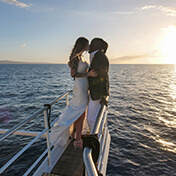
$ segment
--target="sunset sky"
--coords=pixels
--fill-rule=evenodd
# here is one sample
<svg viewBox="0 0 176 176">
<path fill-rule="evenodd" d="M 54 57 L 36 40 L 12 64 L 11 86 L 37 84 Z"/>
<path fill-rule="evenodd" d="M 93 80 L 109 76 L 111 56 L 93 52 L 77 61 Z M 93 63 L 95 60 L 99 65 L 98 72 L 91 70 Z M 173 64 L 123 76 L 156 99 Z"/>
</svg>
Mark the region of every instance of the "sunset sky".
<svg viewBox="0 0 176 176">
<path fill-rule="evenodd" d="M 104 38 L 109 44 L 109 48 L 107 54 L 111 64 L 157 64 L 172 63 L 176 64 L 176 0 L 18 0 L 0 0 L 0 60 L 36 62 L 67 63 L 69 55 L 75 41 L 78 37 L 83 36 L 90 40 L 96 37 Z M 85 54 L 85 58 L 88 59 L 88 54 Z"/>
</svg>

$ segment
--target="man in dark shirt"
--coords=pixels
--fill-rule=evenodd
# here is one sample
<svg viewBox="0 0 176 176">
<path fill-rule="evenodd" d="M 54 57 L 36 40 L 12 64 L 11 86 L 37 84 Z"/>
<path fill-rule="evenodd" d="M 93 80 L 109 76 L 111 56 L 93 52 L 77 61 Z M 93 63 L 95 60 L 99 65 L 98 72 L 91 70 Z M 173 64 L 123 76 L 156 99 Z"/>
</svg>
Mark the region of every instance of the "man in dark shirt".
<svg viewBox="0 0 176 176">
<path fill-rule="evenodd" d="M 98 76 L 96 77 L 88 77 L 89 83 L 90 97 L 88 107 L 87 119 L 89 127 L 91 130 L 93 128 L 95 120 L 97 116 L 98 112 L 100 108 L 100 102 L 104 99 L 109 95 L 109 78 L 108 74 L 109 68 L 109 61 L 106 55 L 105 54 L 108 47 L 108 44 L 103 39 L 99 38 L 94 38 L 91 42 L 89 50 L 90 56 L 90 70 L 95 69 L 93 70 L 97 71 Z"/>
</svg>

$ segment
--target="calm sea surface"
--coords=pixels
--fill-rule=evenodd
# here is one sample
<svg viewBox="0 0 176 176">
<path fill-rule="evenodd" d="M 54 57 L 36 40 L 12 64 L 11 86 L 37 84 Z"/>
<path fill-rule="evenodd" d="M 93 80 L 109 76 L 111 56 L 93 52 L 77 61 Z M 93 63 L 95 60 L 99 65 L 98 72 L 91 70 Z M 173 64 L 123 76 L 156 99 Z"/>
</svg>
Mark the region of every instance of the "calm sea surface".
<svg viewBox="0 0 176 176">
<path fill-rule="evenodd" d="M 111 95 L 109 101 L 109 105 L 108 124 L 111 136 L 111 142 L 107 172 L 107 176 L 176 176 L 176 65 L 110 65 L 110 89 Z M 68 65 L 0 65 L 0 128 L 10 128 L 28 117 L 43 106 L 44 104 L 49 102 L 64 92 L 72 89 L 73 81 L 70 77 Z M 38 155 L 46 148 L 44 139 L 38 139 L 39 143 L 35 143 L 13 164 L 9 168 L 3 175 L 12 176 L 21 176 L 25 171 L 35 160 Z M 0 144 L 0 167 L 9 159 L 13 156 L 25 145 L 33 138 L 27 137 L 12 136 Z M 41 131 L 44 127 L 43 115 L 38 117 L 20 130 L 26 130 Z M 59 115 L 65 106 L 65 101 L 56 104 L 52 109 L 52 120 Z"/>
</svg>

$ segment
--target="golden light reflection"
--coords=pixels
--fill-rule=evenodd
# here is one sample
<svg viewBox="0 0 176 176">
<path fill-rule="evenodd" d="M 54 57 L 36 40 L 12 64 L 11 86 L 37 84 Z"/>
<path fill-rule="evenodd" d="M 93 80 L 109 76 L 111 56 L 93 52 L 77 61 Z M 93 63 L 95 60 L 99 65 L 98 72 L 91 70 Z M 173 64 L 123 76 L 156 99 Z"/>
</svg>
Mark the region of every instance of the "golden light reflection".
<svg viewBox="0 0 176 176">
<path fill-rule="evenodd" d="M 171 88 L 170 96 L 172 100 L 172 110 L 176 112 L 176 69 L 175 70 L 172 77 L 171 78 L 172 82 L 171 80 L 170 90 Z M 176 67 L 176 65 L 174 66 Z"/>
<path fill-rule="evenodd" d="M 165 125 L 169 127 L 176 127 L 176 120 L 175 119 L 172 121 L 167 120 L 162 117 L 158 117 L 158 119 L 162 121 L 162 123 L 163 121 Z"/>
<path fill-rule="evenodd" d="M 161 52 L 161 53 L 164 59 L 164 62 L 168 64 L 176 64 L 176 48 L 175 50 L 176 46 L 176 28 L 175 26 L 171 26 L 168 30 L 167 28 L 167 32 L 166 35 L 162 41 L 161 44 L 160 48 Z"/>
<path fill-rule="evenodd" d="M 170 141 L 166 141 L 159 136 L 161 135 L 158 135 L 155 129 L 152 129 L 149 125 L 146 129 L 152 133 L 151 138 L 155 141 L 159 143 L 162 147 L 162 149 L 170 152 L 176 153 L 176 144 Z M 148 148 L 147 145 L 146 147 Z"/>
<path fill-rule="evenodd" d="M 174 152 L 176 152 L 175 144 L 171 142 L 169 142 L 159 139 L 158 142 L 163 146 L 165 150 L 172 152 L 176 153 Z"/>
<path fill-rule="evenodd" d="M 158 142 L 162 144 L 164 146 L 173 146 L 175 145 L 171 142 L 167 142 L 163 140 L 159 139 Z"/>
<path fill-rule="evenodd" d="M 152 138 L 157 142 L 161 144 L 163 150 L 169 151 L 175 153 L 176 153 L 176 145 L 174 143 L 166 141 L 162 139 L 161 139 L 159 135 L 155 135 L 157 136 L 151 136 L 151 138 Z"/>
</svg>

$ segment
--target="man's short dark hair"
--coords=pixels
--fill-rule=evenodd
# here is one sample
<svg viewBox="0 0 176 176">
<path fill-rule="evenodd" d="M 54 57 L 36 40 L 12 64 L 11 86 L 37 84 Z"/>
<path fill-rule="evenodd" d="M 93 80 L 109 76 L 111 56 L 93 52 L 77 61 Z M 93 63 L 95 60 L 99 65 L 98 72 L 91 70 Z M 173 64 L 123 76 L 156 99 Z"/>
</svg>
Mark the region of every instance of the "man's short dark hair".
<svg viewBox="0 0 176 176">
<path fill-rule="evenodd" d="M 108 43 L 102 39 L 100 38 L 94 38 L 91 42 L 89 51 L 90 53 L 97 50 L 102 50 L 105 54 L 106 52 L 108 47 Z"/>
<path fill-rule="evenodd" d="M 103 40 L 102 44 L 102 48 L 100 49 L 102 49 L 105 54 L 108 48 L 108 43 L 107 42 Z"/>
</svg>

